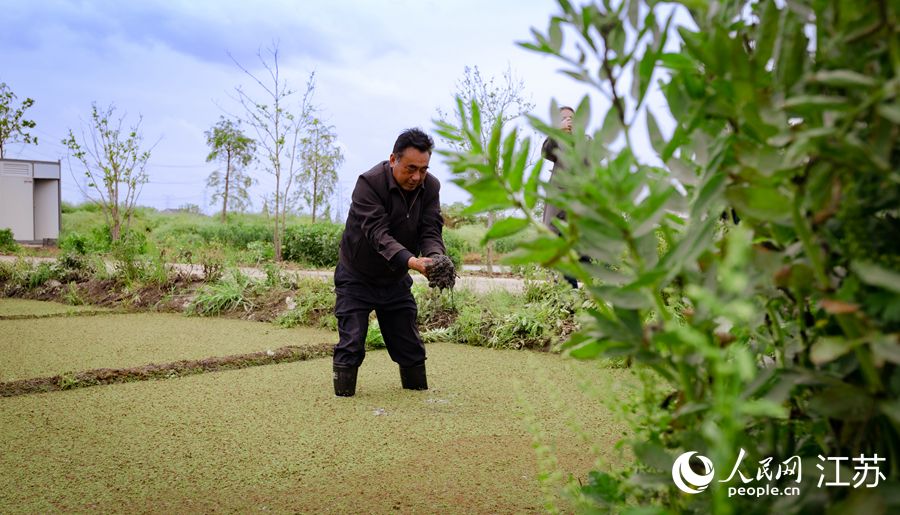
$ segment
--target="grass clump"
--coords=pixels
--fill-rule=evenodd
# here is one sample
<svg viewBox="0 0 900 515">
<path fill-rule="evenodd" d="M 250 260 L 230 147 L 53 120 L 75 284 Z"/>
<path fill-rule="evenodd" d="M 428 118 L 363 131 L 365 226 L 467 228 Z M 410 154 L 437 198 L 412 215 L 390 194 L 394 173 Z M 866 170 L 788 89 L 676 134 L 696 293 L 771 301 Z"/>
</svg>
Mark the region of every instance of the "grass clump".
<svg viewBox="0 0 900 515">
<path fill-rule="evenodd" d="M 200 292 L 190 304 L 187 314 L 202 316 L 218 316 L 223 312 L 242 308 L 247 311 L 254 306 L 248 295 L 257 287 L 257 282 L 252 278 L 243 274 L 237 268 L 227 271 L 218 281 L 206 284 L 200 288 Z"/>
<path fill-rule="evenodd" d="M 334 286 L 332 281 L 313 278 L 304 278 L 297 280 L 290 285 L 292 290 L 292 297 L 288 297 L 290 302 L 285 301 L 289 309 L 274 319 L 274 323 L 285 328 L 291 328 L 299 326 L 309 326 L 337 330 L 337 320 L 334 315 L 335 299 Z"/>
</svg>

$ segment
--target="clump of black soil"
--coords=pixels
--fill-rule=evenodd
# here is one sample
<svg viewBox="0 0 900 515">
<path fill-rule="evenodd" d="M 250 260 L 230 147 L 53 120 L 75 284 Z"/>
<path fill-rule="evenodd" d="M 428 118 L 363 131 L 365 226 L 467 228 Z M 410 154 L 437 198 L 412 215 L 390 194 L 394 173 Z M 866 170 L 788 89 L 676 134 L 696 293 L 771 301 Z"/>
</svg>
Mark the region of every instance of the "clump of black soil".
<svg viewBox="0 0 900 515">
<path fill-rule="evenodd" d="M 454 266 L 450 258 L 444 255 L 440 255 L 432 259 L 431 265 L 428 269 L 429 286 L 432 288 L 437 288 L 441 290 L 446 289 L 451 289 L 454 287 L 457 274 Z"/>
</svg>

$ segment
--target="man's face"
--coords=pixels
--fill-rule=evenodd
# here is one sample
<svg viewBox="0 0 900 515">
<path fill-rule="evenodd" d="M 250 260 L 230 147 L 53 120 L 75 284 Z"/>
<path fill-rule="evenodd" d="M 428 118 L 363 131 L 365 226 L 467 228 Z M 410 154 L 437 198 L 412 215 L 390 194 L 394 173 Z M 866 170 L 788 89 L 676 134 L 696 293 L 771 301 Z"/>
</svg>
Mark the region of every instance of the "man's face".
<svg viewBox="0 0 900 515">
<path fill-rule="evenodd" d="M 568 132 L 572 132 L 572 121 L 574 114 L 571 110 L 563 109 L 560 114 L 562 118 L 560 124 L 560 128 Z"/>
<path fill-rule="evenodd" d="M 390 164 L 393 175 L 400 188 L 406 191 L 413 191 L 424 181 L 429 165 L 431 153 L 421 151 L 413 147 L 409 147 L 403 151 L 399 160 L 395 154 L 390 155 Z"/>
</svg>

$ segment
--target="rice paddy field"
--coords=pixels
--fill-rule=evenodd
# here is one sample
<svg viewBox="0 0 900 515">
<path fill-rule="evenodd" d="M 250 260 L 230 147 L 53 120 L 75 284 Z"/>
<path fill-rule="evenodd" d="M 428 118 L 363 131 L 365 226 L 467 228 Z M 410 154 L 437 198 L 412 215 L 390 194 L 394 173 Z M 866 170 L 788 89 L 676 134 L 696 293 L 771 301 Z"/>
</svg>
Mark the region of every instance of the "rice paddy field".
<svg viewBox="0 0 900 515">
<path fill-rule="evenodd" d="M 551 497 L 563 512 L 571 511 L 557 493 L 562 482 L 542 485 L 538 474 L 555 472 L 583 479 L 599 457 L 616 462 L 620 458 L 612 448 L 622 431 L 612 415 L 578 388 L 583 378 L 609 392 L 624 373 L 551 355 L 437 343 L 428 345 L 428 392 L 402 391 L 397 368 L 385 351 L 370 351 L 360 372 L 356 397 L 333 397 L 330 357 L 180 377 L 0 398 L 0 514 L 62 513 L 286 513 L 541 513 Z M 278 329 L 264 323 L 158 314 L 113 314 L 0 320 L 0 380 L 91 368 L 135 366 L 153 362 L 251 352 L 282 346 L 336 341 L 336 333 L 310 329 Z M 550 459 L 539 460 L 535 438 L 551 447 Z M 0 310 L 12 310 L 5 299 L 0 299 Z"/>
</svg>

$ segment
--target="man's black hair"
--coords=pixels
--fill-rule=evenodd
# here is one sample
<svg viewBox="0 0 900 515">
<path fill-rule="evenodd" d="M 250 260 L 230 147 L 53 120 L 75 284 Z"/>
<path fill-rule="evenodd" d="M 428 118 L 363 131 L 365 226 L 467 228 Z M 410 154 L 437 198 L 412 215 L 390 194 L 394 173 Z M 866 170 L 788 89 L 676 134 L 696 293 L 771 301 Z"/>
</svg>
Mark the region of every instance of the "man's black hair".
<svg viewBox="0 0 900 515">
<path fill-rule="evenodd" d="M 564 106 L 559 107 L 559 111 L 560 113 L 564 110 L 568 110 L 572 112 L 573 113 L 575 113 L 575 111 L 573 108 L 564 105 Z"/>
<path fill-rule="evenodd" d="M 393 148 L 392 152 L 398 160 L 402 157 L 403 152 L 408 148 L 412 147 L 422 152 L 427 152 L 431 154 L 435 144 L 433 139 L 419 128 L 411 128 L 403 131 L 398 137 Z"/>
</svg>

